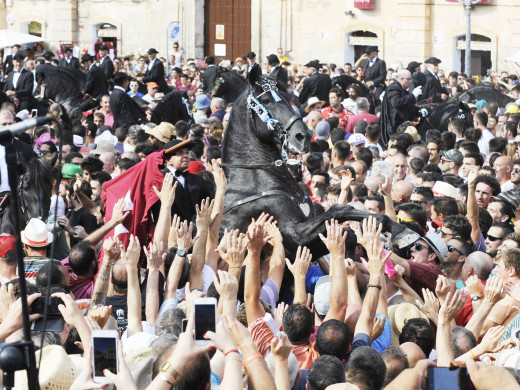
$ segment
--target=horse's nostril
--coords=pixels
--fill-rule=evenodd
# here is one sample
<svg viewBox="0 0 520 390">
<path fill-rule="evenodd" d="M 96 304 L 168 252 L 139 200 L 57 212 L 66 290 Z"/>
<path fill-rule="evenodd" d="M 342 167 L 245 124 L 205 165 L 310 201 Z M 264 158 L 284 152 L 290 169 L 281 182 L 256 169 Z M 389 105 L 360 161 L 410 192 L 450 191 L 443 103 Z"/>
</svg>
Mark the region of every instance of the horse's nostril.
<svg viewBox="0 0 520 390">
<path fill-rule="evenodd" d="M 302 142 L 305 138 L 305 136 L 301 133 L 297 133 L 299 134 L 296 134 L 295 138 L 300 142 Z"/>
</svg>

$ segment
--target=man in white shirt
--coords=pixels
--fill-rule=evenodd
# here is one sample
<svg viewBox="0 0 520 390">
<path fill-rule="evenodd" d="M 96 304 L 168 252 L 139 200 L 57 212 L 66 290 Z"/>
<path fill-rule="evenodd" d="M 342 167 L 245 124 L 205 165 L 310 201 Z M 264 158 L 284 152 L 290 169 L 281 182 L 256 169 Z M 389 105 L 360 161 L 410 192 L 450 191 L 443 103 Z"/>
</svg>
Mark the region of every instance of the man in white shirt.
<svg viewBox="0 0 520 390">
<path fill-rule="evenodd" d="M 482 135 L 478 143 L 479 148 L 481 153 L 485 155 L 489 154 L 489 141 L 494 138 L 495 138 L 491 132 L 487 127 L 488 117 L 486 113 L 482 112 L 476 112 L 473 118 L 474 123 L 474 127 L 482 131 Z"/>
</svg>

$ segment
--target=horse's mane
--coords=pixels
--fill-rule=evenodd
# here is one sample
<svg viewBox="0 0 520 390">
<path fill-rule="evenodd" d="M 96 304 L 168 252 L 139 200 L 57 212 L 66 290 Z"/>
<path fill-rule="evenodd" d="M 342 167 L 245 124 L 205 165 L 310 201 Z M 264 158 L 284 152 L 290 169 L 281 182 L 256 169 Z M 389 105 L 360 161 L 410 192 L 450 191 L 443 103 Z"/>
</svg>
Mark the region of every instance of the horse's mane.
<svg viewBox="0 0 520 390">
<path fill-rule="evenodd" d="M 61 67 L 57 67 L 57 69 L 43 74 L 43 79 L 39 82 L 46 85 L 46 96 L 54 97 L 60 93 L 61 94 L 71 95 L 79 91 L 83 87 L 86 78 L 83 73 L 75 69 Z"/>
<path fill-rule="evenodd" d="M 462 92 L 457 96 L 458 100 L 466 103 L 473 102 L 483 99 L 487 102 L 494 101 L 501 106 L 505 106 L 509 103 L 514 101 L 514 99 L 504 94 L 497 88 L 493 86 L 489 85 L 477 85 L 467 90 Z"/>
<path fill-rule="evenodd" d="M 22 183 L 24 202 L 28 213 L 28 218 L 39 217 L 45 220 L 47 218 L 50 206 L 53 181 L 53 175 L 51 167 L 42 159 L 34 158 L 28 163 L 26 173 L 23 177 L 23 183 Z"/>
<path fill-rule="evenodd" d="M 171 122 L 173 119 L 180 120 L 188 120 L 189 116 L 184 104 L 182 100 L 183 93 L 179 91 L 173 91 L 168 93 L 161 99 L 157 105 L 154 110 L 154 114 L 155 114 L 164 121 L 168 118 Z M 175 115 L 178 118 L 174 118 Z"/>
<path fill-rule="evenodd" d="M 27 171 L 24 177 L 24 188 L 27 188 L 27 190 L 37 190 L 42 187 L 47 186 L 52 187 L 52 179 L 53 175 L 51 169 L 48 163 L 41 159 L 33 158 L 27 165 Z"/>
</svg>

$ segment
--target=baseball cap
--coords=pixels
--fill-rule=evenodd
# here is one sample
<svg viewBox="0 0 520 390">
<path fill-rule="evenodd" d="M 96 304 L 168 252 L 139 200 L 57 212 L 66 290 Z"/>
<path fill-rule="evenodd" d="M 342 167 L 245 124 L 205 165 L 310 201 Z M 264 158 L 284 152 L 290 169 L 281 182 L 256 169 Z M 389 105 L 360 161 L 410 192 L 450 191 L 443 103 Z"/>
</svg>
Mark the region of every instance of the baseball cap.
<svg viewBox="0 0 520 390">
<path fill-rule="evenodd" d="M 149 82 L 145 85 L 147 85 L 147 87 L 156 88 L 158 88 L 158 84 L 157 83 L 152 81 L 153 82 Z"/>
<path fill-rule="evenodd" d="M 0 257 L 2 258 L 6 258 L 7 256 L 7 252 L 16 250 L 15 243 L 15 238 L 13 235 L 3 234 L 1 235 L 0 236 Z"/>
<path fill-rule="evenodd" d="M 332 279 L 330 275 L 326 275 L 319 278 L 315 286 L 314 295 L 314 304 L 317 313 L 321 316 L 326 316 L 330 308 L 330 297 L 331 283 Z"/>
<path fill-rule="evenodd" d="M 365 144 L 366 143 L 366 139 L 364 135 L 360 133 L 354 133 L 349 137 L 347 141 L 352 145 L 355 146 L 357 146 L 361 144 Z"/>
<path fill-rule="evenodd" d="M 315 131 L 316 135 L 319 140 L 325 140 L 327 139 L 330 132 L 330 126 L 328 122 L 324 121 L 320 121 L 316 126 Z"/>
<path fill-rule="evenodd" d="M 464 157 L 460 151 L 456 149 L 451 149 L 443 153 L 442 152 L 442 157 L 443 157 L 448 160 L 453 161 L 458 167 L 462 166 Z"/>
</svg>

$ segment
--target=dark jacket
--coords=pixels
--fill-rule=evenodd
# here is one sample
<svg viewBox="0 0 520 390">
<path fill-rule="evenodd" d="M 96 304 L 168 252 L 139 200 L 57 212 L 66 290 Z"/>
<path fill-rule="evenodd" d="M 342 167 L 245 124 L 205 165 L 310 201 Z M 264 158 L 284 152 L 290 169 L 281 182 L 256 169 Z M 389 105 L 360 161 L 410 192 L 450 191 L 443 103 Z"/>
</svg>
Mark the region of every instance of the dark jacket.
<svg viewBox="0 0 520 390">
<path fill-rule="evenodd" d="M 13 71 L 9 73 L 6 84 L 4 86 L 4 93 L 8 90 L 12 90 L 16 92 L 16 97 L 21 100 L 24 99 L 32 99 L 33 95 L 34 80 L 34 76 L 32 72 L 22 69 L 17 84 L 16 89 L 13 84 L 15 72 Z"/>
<path fill-rule="evenodd" d="M 301 92 L 299 96 L 300 102 L 302 105 L 311 97 L 317 97 L 328 104 L 329 100 L 329 93 L 331 86 L 331 80 L 329 76 L 325 74 L 320 74 L 316 72 L 309 77 L 304 81 L 303 87 Z"/>
<path fill-rule="evenodd" d="M 7 56 L 6 55 L 3 65 L 3 69 L 5 75 L 13 70 L 12 60 L 12 56 L 11 54 Z"/>
<path fill-rule="evenodd" d="M 145 76 L 143 78 L 144 83 L 152 82 L 156 82 L 159 87 L 159 92 L 165 93 L 165 94 L 169 92 L 169 88 L 165 80 L 165 76 L 164 65 L 160 59 L 156 58 L 152 67 L 147 69 Z"/>
<path fill-rule="evenodd" d="M 377 58 L 373 65 L 369 67 L 370 61 L 367 60 L 365 65 L 364 80 L 367 81 L 372 81 L 376 87 L 380 86 L 385 83 L 387 73 L 386 69 L 386 65 L 385 61 L 384 61 L 379 58 Z"/>
<path fill-rule="evenodd" d="M 431 98 L 433 103 L 442 103 L 443 101 L 441 95 L 444 94 L 449 95 L 446 89 L 442 87 L 440 81 L 433 73 L 427 70 L 423 73 L 426 77 L 426 83 L 424 87 L 423 87 L 421 99 Z"/>
<path fill-rule="evenodd" d="M 100 67 L 103 71 L 107 79 L 109 79 L 113 77 L 114 73 L 114 66 L 112 61 L 110 57 L 107 55 L 100 63 Z"/>
<path fill-rule="evenodd" d="M 100 101 L 103 94 L 106 94 L 108 90 L 108 85 L 106 77 L 102 69 L 95 65 L 91 66 L 86 75 L 85 85 L 83 89 L 83 93 L 87 94 L 95 100 Z"/>
<path fill-rule="evenodd" d="M 278 65 L 278 66 L 274 67 L 270 73 L 269 76 L 274 79 L 282 83 L 284 87 L 287 87 L 288 83 L 288 74 L 286 69 Z"/>
<path fill-rule="evenodd" d="M 403 88 L 399 82 L 393 82 L 386 90 L 382 104 L 382 109 L 380 118 L 381 136 L 381 141 L 385 146 L 388 142 L 391 134 L 393 134 L 398 126 L 404 122 L 409 120 L 413 120 L 418 112 L 415 96 Z"/>
<path fill-rule="evenodd" d="M 113 128 L 122 127 L 128 128 L 130 125 L 138 124 L 142 121 L 144 116 L 142 111 L 135 101 L 125 92 L 118 88 L 114 88 L 110 97 L 110 105 L 114 118 L 114 123 Z"/>
<path fill-rule="evenodd" d="M 60 66 L 71 68 L 74 68 L 79 70 L 79 62 L 78 58 L 72 56 L 71 58 L 70 56 L 70 63 L 68 63 L 65 57 L 60 59 L 59 63 L 59 67 Z"/>
</svg>

